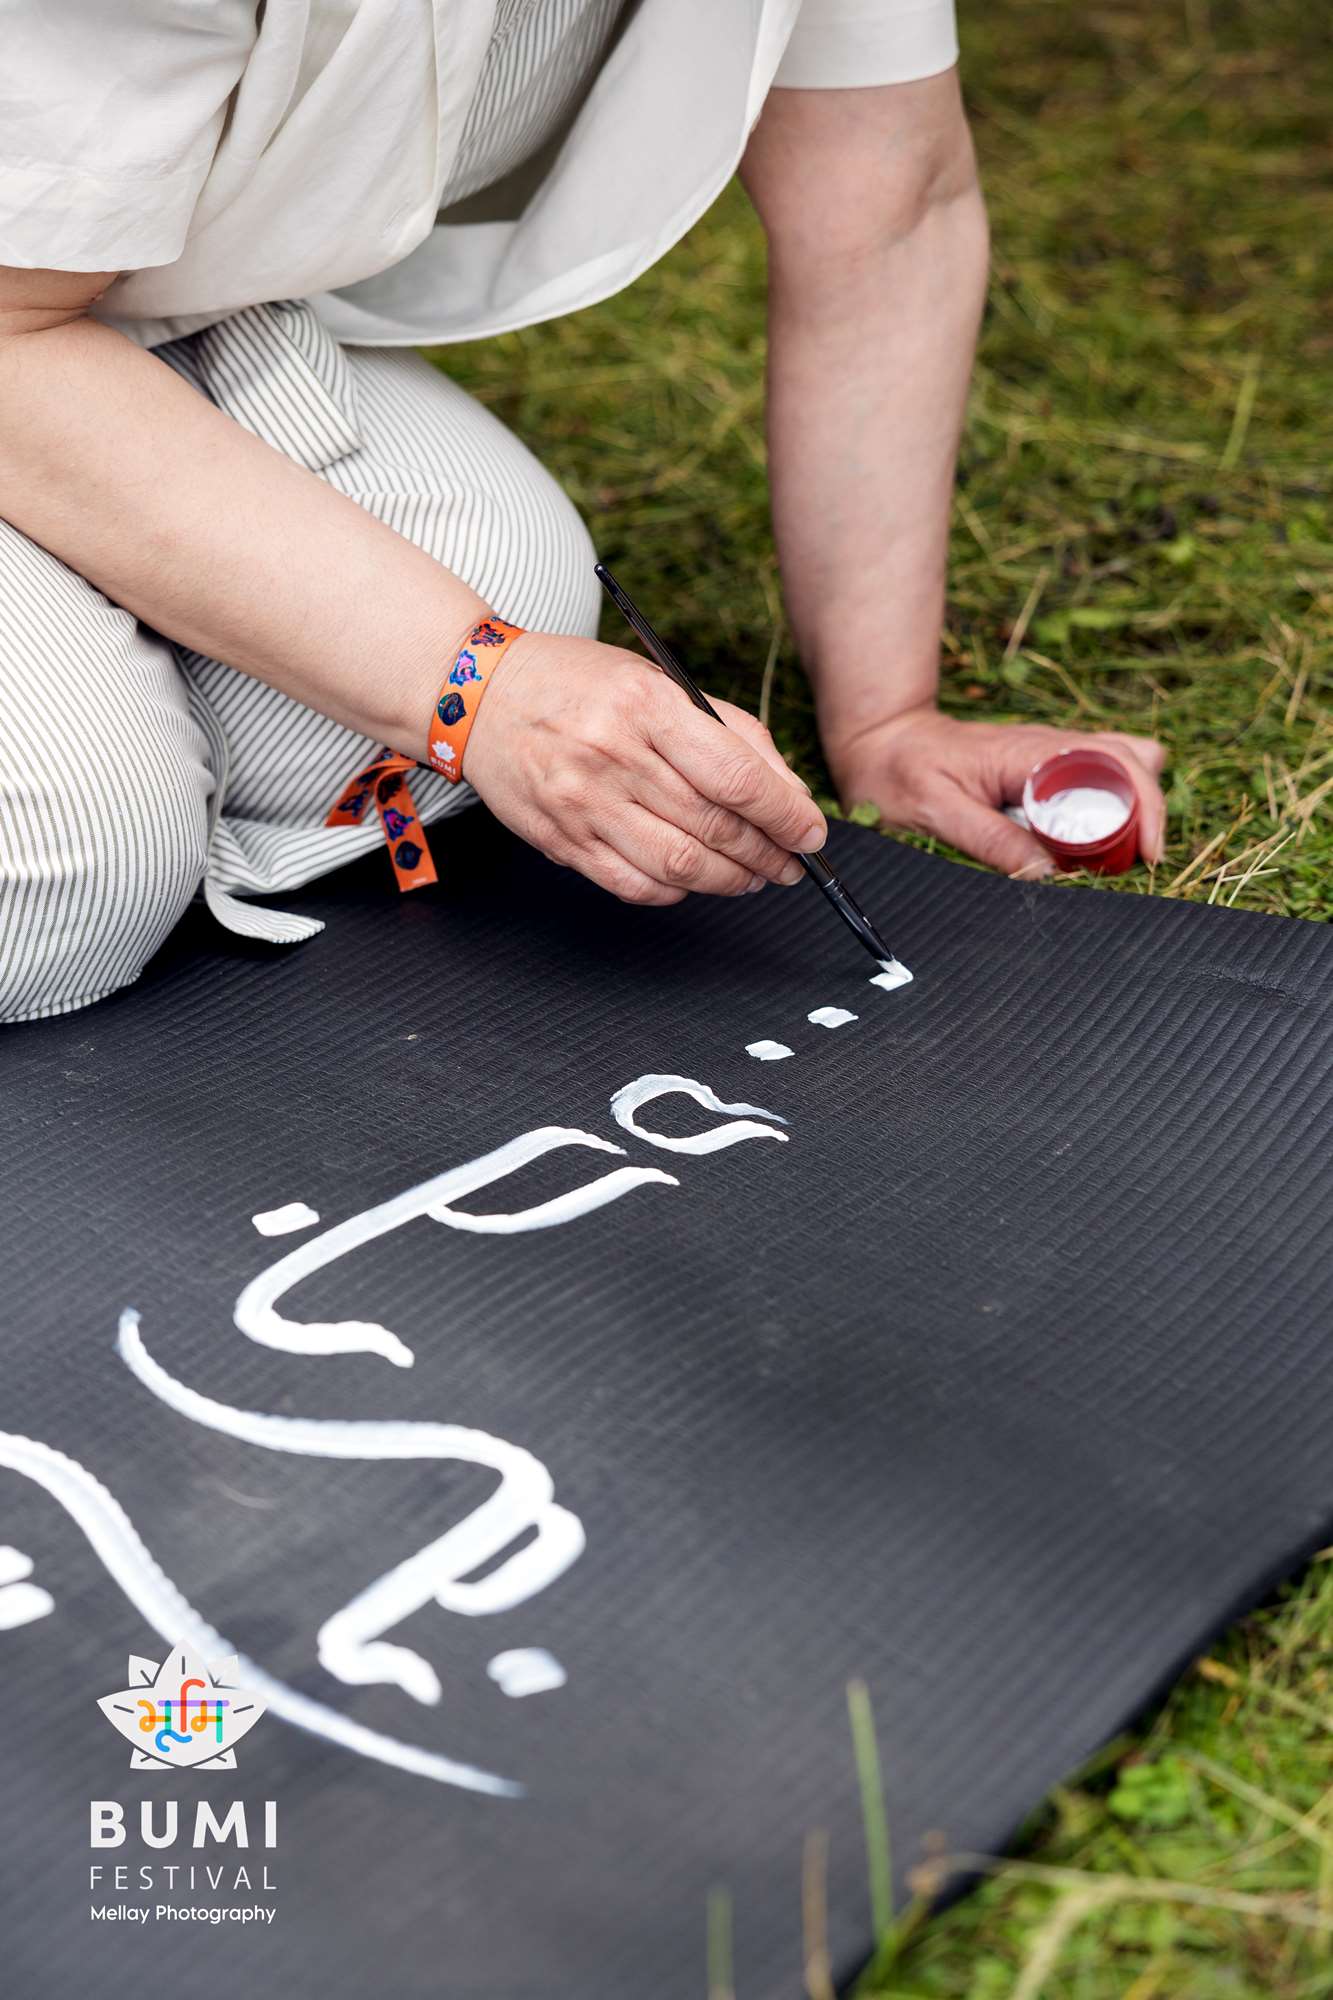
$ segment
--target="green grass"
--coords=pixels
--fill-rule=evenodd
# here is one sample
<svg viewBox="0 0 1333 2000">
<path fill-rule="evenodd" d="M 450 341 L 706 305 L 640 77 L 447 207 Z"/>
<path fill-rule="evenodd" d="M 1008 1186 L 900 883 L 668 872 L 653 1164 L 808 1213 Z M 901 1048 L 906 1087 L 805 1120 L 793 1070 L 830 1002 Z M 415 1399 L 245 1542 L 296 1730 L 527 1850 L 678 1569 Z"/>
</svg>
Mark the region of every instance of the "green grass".
<svg viewBox="0 0 1333 2000">
<path fill-rule="evenodd" d="M 1168 861 L 1114 887 L 1327 918 L 1333 846 L 1333 414 L 1333 188 L 1327 139 L 1333 59 L 1325 9 L 1306 0 L 1124 0 L 1083 7 L 1056 0 L 964 0 L 965 77 L 995 226 L 994 274 L 956 505 L 943 700 L 955 714 L 1156 730 L 1171 748 Z M 1144 1725 L 1051 1799 L 1027 1829 L 1017 1862 L 907 1940 L 866 1987 L 883 2000 L 1311 2000 L 1333 1989 L 1333 1564 L 1318 1561 L 1283 1600 L 1239 1626 Z M 733 189 L 680 247 L 628 293 L 586 314 L 439 357 L 562 475 L 610 560 L 711 686 L 758 709 L 763 695 L 777 741 L 818 788 L 826 788 L 803 678 L 784 636 L 767 524 L 762 423 L 763 247 L 742 195 Z M 713 1988 L 722 1995 L 726 1910 L 713 1911 Z"/>
</svg>

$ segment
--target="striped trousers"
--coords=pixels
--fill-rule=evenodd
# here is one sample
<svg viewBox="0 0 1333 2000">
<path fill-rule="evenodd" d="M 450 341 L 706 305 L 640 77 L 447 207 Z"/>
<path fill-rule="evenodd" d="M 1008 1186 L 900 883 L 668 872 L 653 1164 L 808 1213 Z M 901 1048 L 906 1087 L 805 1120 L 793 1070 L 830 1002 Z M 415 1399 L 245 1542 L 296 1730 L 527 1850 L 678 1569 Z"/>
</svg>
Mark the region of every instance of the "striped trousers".
<svg viewBox="0 0 1333 2000">
<path fill-rule="evenodd" d="M 8 524 L 0 521 L 0 1021 L 21 1021 L 78 1009 L 132 982 L 198 893 L 227 929 L 282 944 L 308 937 L 320 924 L 245 900 L 294 888 L 346 863 L 382 840 L 375 814 L 364 827 L 328 829 L 321 824 L 346 778 L 380 746 L 232 668 L 171 644 Z M 253 307 L 156 352 L 231 417 L 435 556 L 514 623 L 543 630 L 594 635 L 599 610 L 590 539 L 573 506 L 531 453 L 477 402 L 412 352 L 340 348 L 302 302 Z M 474 802 L 475 794 L 423 769 L 411 784 L 421 819 L 429 824 Z M 97 744 L 81 743 L 73 719 L 97 709 Z"/>
</svg>

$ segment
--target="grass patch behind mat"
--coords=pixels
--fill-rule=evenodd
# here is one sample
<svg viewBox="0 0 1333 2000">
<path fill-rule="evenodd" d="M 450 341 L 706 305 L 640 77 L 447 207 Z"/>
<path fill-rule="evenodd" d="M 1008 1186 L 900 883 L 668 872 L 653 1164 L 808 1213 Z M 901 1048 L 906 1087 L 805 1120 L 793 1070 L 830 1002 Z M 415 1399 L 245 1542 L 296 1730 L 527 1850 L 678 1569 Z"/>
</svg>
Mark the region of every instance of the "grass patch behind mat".
<svg viewBox="0 0 1333 2000">
<path fill-rule="evenodd" d="M 994 222 L 994 271 L 955 512 L 943 701 L 954 714 L 1158 731 L 1171 746 L 1169 853 L 1154 892 L 1308 917 L 1328 917 L 1333 856 L 1333 414 L 1333 185 L 1329 147 L 1333 54 L 1326 10 L 1305 0 L 1119 0 L 1077 8 L 1059 0 L 962 0 L 964 74 Z M 884 1958 L 865 1989 L 883 2000 L 1308 2000 L 1333 1995 L 1333 1562 L 1318 1561 L 1281 1602 L 1237 1628 L 1142 1729 L 1053 1796 L 1028 1829 L 1020 1860 Z M 570 319 L 437 356 L 563 477 L 609 560 L 706 684 L 757 709 L 767 663 L 773 733 L 810 781 L 826 792 L 808 695 L 782 626 L 767 520 L 762 422 L 763 244 L 743 196 L 735 188 L 668 258 L 623 296 Z M 1142 870 L 1117 887 L 1143 893 Z"/>
</svg>

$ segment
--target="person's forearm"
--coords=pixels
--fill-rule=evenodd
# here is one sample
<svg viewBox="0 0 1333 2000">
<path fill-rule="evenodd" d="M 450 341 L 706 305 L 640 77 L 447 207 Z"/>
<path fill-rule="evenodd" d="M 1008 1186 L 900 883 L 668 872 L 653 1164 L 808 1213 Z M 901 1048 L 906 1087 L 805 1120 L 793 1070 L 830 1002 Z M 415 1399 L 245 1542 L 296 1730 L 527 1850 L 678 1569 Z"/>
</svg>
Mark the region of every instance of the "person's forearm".
<svg viewBox="0 0 1333 2000">
<path fill-rule="evenodd" d="M 890 86 L 773 91 L 747 147 L 742 173 L 768 233 L 770 252 L 769 474 L 785 595 L 801 654 L 814 686 L 822 746 L 843 805 L 870 805 L 888 824 L 927 834 L 1012 873 L 1048 872 L 1051 862 L 1032 833 L 1005 816 L 1037 760 L 1081 741 L 1077 734 L 1029 724 L 955 719 L 937 706 L 939 646 L 954 464 L 986 278 L 987 224 L 955 71 Z M 1140 798 L 1141 851 L 1151 861 L 1162 853 L 1161 745 L 1142 737 L 1108 734 L 1101 745 L 1121 758 Z"/>
<path fill-rule="evenodd" d="M 444 674 L 469 629 L 492 608 L 448 570 L 344 496 L 247 433 L 151 355 L 83 316 L 101 274 L 0 272 L 0 520 L 7 520 L 171 639 L 252 674 L 363 734 L 420 761 Z M 729 728 L 720 730 L 642 657 L 584 638 L 529 630 L 502 651 L 472 712 L 463 773 L 498 819 L 548 855 L 631 902 L 670 905 L 692 890 L 726 895 L 803 878 L 793 854 L 818 850 L 828 834 L 822 815 L 758 722 L 723 704 Z M 553 550 L 537 543 L 533 563 L 553 561 Z"/>
<path fill-rule="evenodd" d="M 485 607 L 476 593 L 436 561 L 309 472 L 245 431 L 156 358 L 105 326 L 82 317 L 63 324 L 0 335 L 0 515 L 170 639 L 259 677 L 355 730 L 419 757 L 447 658 Z"/>
<path fill-rule="evenodd" d="M 815 690 L 824 742 L 830 750 L 892 714 L 935 697 L 954 463 L 986 280 L 986 217 L 964 137 L 965 151 L 944 163 L 913 212 L 876 234 L 872 210 L 864 243 L 849 246 L 843 234 L 823 252 L 816 229 L 805 239 L 775 237 L 770 256 L 769 433 L 773 516 L 786 599 L 797 643 Z"/>
</svg>

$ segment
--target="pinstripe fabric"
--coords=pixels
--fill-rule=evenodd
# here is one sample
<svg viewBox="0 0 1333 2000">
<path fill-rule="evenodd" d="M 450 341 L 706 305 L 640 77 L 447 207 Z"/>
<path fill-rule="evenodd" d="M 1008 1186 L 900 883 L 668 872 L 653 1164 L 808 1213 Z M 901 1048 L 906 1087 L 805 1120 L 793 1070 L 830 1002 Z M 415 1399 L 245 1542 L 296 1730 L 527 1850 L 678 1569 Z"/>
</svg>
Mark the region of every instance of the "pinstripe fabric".
<svg viewBox="0 0 1333 2000">
<path fill-rule="evenodd" d="M 380 843 L 379 826 L 327 829 L 322 821 L 341 784 L 379 745 L 218 662 L 170 645 L 14 529 L 0 522 L 0 1021 L 36 1018 L 83 1006 L 134 980 L 200 888 L 215 916 L 231 931 L 277 943 L 298 942 L 320 925 L 249 901 L 312 880 Z M 503 616 L 528 628 L 595 634 L 599 607 L 588 534 L 564 494 L 525 447 L 479 404 L 408 350 L 341 349 L 303 302 L 251 307 L 156 352 L 242 426 L 334 486 L 462 576 Z M 498 178 L 556 132 L 599 63 L 623 0 L 503 0 L 445 201 L 455 201 Z M 423 769 L 411 788 L 424 823 L 461 811 L 476 795 Z M 97 743 L 72 741 L 69 724 L 93 684 L 99 690 Z"/>
<path fill-rule="evenodd" d="M 68 1011 L 132 980 L 189 902 L 206 864 L 207 802 L 212 786 L 205 741 L 190 711 L 186 687 L 167 646 L 48 553 L 0 521 L 0 1020 Z M 90 711 L 91 685 L 96 685 L 97 741 L 81 742 L 72 731 L 71 718 Z M 155 787 L 150 806 L 145 780 Z"/>
<path fill-rule="evenodd" d="M 500 179 L 552 137 L 572 111 L 596 69 L 623 7 L 623 0 L 500 0 L 490 46 L 440 207 L 444 209 Z"/>
<path fill-rule="evenodd" d="M 85 1005 L 134 980 L 200 887 L 216 917 L 232 931 L 282 944 L 310 936 L 317 923 L 244 900 L 306 883 L 379 844 L 379 827 L 326 829 L 321 822 L 344 779 L 379 745 L 223 664 L 171 646 L 13 528 L 0 522 L 0 1020 L 32 1019 Z M 551 631 L 595 633 L 599 608 L 591 542 L 573 506 L 531 453 L 483 407 L 411 351 L 341 350 L 303 303 L 253 308 L 157 352 L 234 418 L 436 556 L 515 623 Z M 413 798 L 426 824 L 463 809 L 476 795 L 425 770 L 413 779 Z M 97 743 L 75 742 L 69 725 L 95 684 L 100 693 Z"/>
</svg>

